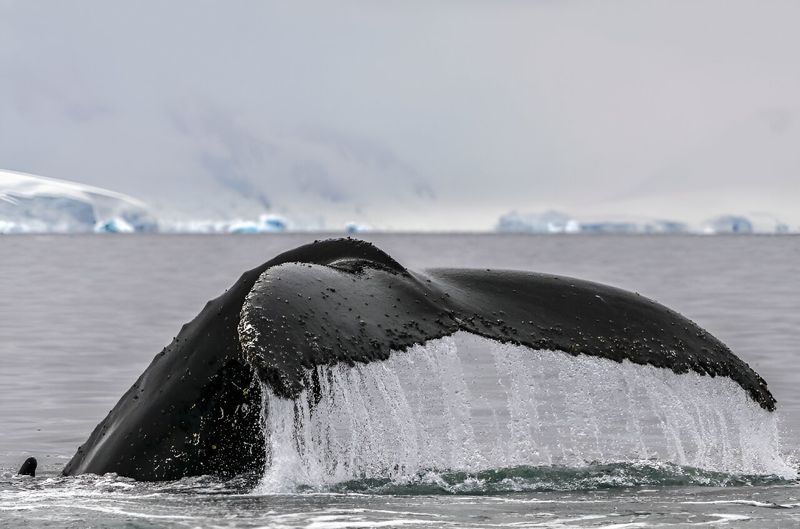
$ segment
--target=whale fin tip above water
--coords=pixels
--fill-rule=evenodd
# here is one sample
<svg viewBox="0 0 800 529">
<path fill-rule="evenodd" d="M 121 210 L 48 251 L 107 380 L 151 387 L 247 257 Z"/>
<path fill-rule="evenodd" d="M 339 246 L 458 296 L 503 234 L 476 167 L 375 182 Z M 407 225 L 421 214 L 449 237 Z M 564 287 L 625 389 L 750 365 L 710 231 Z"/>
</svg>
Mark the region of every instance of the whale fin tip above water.
<svg viewBox="0 0 800 529">
<path fill-rule="evenodd" d="M 348 238 L 315 242 L 284 253 L 245 274 L 226 293 L 209 303 L 158 356 L 65 467 L 64 474 L 113 472 L 138 479 L 158 480 L 203 474 L 241 474 L 265 466 L 261 383 L 280 397 L 291 400 L 316 383 L 307 374 L 319 366 L 364 364 L 384 360 L 409 348 L 463 331 L 499 342 L 524 346 L 532 351 L 547 350 L 668 369 L 674 372 L 729 377 L 766 411 L 773 411 L 776 403 L 762 378 L 718 340 L 679 314 L 644 297 L 617 288 L 575 279 L 529 272 L 446 269 L 411 272 L 371 243 Z"/>
<path fill-rule="evenodd" d="M 26 476 L 35 477 L 36 470 L 37 466 L 37 462 L 36 458 L 32 457 L 28 457 L 23 463 L 19 470 L 17 474 L 21 476 Z"/>
</svg>

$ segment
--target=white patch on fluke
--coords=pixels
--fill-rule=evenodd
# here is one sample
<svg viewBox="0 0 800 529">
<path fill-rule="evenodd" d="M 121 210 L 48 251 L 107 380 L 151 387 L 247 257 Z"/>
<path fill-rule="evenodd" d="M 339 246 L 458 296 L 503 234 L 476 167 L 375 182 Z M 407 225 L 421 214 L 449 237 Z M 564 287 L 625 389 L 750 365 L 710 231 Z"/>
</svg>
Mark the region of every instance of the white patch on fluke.
<svg viewBox="0 0 800 529">
<path fill-rule="evenodd" d="M 315 367 L 319 380 L 319 401 L 306 389 L 294 401 L 278 397 L 263 385 L 263 418 L 267 444 L 267 468 L 258 492 L 286 491 L 301 485 L 319 487 L 355 479 L 376 478 L 409 479 L 428 469 L 469 472 L 518 466 L 562 465 L 576 468 L 592 463 L 658 460 L 730 474 L 770 474 L 793 478 L 797 473 L 781 458 L 775 414 L 765 411 L 728 377 L 707 377 L 693 372 L 679 375 L 669 370 L 588 356 L 509 345 L 461 331 L 391 355 L 387 360 L 349 366 L 342 364 Z"/>
</svg>

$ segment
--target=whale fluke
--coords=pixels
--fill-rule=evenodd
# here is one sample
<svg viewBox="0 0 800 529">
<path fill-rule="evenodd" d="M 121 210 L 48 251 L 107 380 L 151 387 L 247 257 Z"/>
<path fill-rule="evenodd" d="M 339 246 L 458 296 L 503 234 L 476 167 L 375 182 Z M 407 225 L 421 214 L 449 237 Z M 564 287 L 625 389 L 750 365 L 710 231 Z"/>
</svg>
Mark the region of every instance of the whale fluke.
<svg viewBox="0 0 800 529">
<path fill-rule="evenodd" d="M 250 472 L 260 474 L 266 464 L 261 383 L 281 398 L 293 398 L 315 381 L 305 375 L 316 366 L 382 361 L 415 345 L 464 331 L 500 342 L 560 352 L 653 366 L 679 373 L 695 372 L 709 377 L 729 377 L 766 411 L 775 410 L 775 401 L 762 378 L 718 340 L 682 315 L 642 296 L 613 287 L 570 278 L 529 272 L 452 269 L 410 271 L 372 244 L 349 238 L 312 243 L 284 253 L 243 275 L 225 294 L 210 302 L 153 361 L 64 468 L 64 475 L 113 472 L 142 480 L 164 480 L 199 474 L 234 475 Z"/>
</svg>

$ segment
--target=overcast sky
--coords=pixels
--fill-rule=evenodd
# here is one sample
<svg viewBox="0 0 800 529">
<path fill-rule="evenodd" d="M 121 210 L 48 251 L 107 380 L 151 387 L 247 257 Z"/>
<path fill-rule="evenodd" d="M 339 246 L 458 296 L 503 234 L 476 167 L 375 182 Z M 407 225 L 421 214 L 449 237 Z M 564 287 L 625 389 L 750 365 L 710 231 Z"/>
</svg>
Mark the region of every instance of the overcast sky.
<svg viewBox="0 0 800 529">
<path fill-rule="evenodd" d="M 348 219 L 388 228 L 490 229 L 502 212 L 558 209 L 584 216 L 648 216 L 698 221 L 717 214 L 767 212 L 800 226 L 800 1 L 529 1 L 199 2 L 0 0 L 0 167 L 83 182 L 128 193 L 153 205 L 163 216 L 224 219 L 271 210 L 303 223 L 338 227 Z"/>
</svg>

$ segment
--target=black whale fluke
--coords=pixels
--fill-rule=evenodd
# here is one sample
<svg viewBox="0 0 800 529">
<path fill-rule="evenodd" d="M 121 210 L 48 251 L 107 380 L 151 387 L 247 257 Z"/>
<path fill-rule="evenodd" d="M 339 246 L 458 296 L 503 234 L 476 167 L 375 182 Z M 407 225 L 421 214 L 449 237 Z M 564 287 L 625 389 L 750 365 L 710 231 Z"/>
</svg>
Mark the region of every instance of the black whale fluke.
<svg viewBox="0 0 800 529">
<path fill-rule="evenodd" d="M 502 342 L 544 349 L 650 365 L 680 373 L 693 371 L 703 375 L 729 377 L 765 410 L 774 411 L 775 401 L 762 378 L 718 340 L 682 315 L 639 295 L 608 286 L 569 278 L 529 272 L 447 269 L 410 272 L 373 244 L 351 239 L 319 241 L 287 252 L 244 274 L 225 294 L 210 302 L 153 361 L 64 468 L 64 475 L 113 472 L 142 480 L 163 480 L 203 474 L 230 475 L 261 471 L 266 463 L 261 418 L 260 382 L 267 384 L 277 395 L 292 399 L 307 385 L 306 370 L 314 366 L 382 360 L 413 345 L 463 330 Z"/>
<path fill-rule="evenodd" d="M 28 457 L 24 462 L 18 471 L 18 475 L 35 477 L 35 474 L 37 466 L 37 460 L 33 457 Z"/>
</svg>

